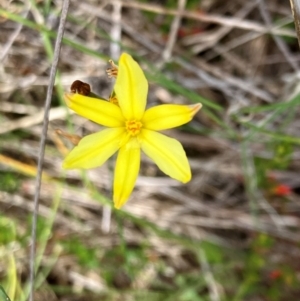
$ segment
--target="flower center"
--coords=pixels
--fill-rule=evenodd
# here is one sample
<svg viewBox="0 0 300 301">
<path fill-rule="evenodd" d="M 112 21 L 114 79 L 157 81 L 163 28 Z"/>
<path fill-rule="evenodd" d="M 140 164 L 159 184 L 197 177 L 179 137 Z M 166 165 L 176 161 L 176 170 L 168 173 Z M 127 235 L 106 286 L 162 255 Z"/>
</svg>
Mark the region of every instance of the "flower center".
<svg viewBox="0 0 300 301">
<path fill-rule="evenodd" d="M 134 120 L 129 120 L 127 121 L 126 122 L 126 129 L 128 133 L 132 136 L 135 136 L 139 134 L 140 132 L 141 127 L 142 129 L 142 123 L 140 121 Z"/>
</svg>

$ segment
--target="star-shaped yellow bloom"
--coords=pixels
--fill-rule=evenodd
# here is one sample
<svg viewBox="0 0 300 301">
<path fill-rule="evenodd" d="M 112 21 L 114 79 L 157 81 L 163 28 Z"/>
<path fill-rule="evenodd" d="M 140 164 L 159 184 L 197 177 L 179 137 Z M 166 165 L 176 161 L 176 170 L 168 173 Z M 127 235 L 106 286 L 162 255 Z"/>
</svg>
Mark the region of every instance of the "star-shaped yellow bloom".
<svg viewBox="0 0 300 301">
<path fill-rule="evenodd" d="M 79 144 L 68 154 L 63 163 L 65 169 L 81 168 L 85 169 L 94 168 L 100 166 L 116 152 L 118 151 L 114 174 L 113 199 L 116 208 L 120 208 L 128 199 L 134 187 L 140 167 L 140 158 L 141 150 L 154 161 L 163 172 L 173 178 L 185 183 L 191 179 L 191 170 L 183 147 L 178 141 L 162 134 L 157 131 L 173 128 L 189 122 L 200 108 L 202 104 L 190 105 L 178 105 L 168 104 L 156 106 L 145 110 L 146 106 L 148 90 L 148 83 L 142 70 L 138 64 L 130 55 L 123 53 L 120 58 L 114 92 L 117 100 L 117 104 L 103 100 L 74 93 L 65 93 L 65 99 L 68 106 L 78 114 L 108 128 L 87 136 L 80 140 Z"/>
</svg>

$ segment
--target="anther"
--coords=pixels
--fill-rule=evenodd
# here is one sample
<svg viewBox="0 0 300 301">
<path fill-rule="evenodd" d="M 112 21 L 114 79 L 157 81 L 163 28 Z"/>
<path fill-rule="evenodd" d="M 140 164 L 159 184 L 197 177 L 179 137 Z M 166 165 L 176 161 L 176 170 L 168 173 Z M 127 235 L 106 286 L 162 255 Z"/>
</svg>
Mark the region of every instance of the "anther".
<svg viewBox="0 0 300 301">
<path fill-rule="evenodd" d="M 128 120 L 130 121 L 126 121 L 126 127 L 127 131 L 131 136 L 135 136 L 139 134 L 142 127 L 142 123 L 140 121 L 134 120 Z"/>
<path fill-rule="evenodd" d="M 110 78 L 116 78 L 118 73 L 118 68 L 113 61 L 114 60 L 109 60 L 109 64 L 112 66 L 110 68 L 106 69 L 107 76 Z"/>
</svg>

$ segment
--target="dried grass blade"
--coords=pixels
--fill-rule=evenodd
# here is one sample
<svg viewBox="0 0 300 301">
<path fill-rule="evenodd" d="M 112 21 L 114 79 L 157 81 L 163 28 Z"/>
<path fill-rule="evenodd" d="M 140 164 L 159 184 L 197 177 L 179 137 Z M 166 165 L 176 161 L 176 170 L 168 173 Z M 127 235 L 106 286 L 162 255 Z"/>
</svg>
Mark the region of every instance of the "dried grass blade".
<svg viewBox="0 0 300 301">
<path fill-rule="evenodd" d="M 38 160 L 38 169 L 37 173 L 35 186 L 34 205 L 34 209 L 32 223 L 32 228 L 31 237 L 32 239 L 30 253 L 30 284 L 29 301 L 33 301 L 34 299 L 33 293 L 34 293 L 35 266 L 35 250 L 36 238 L 37 218 L 39 206 L 39 201 L 40 191 L 42 176 L 43 163 L 45 150 L 45 145 L 48 127 L 49 119 L 49 115 L 51 103 L 53 87 L 54 87 L 55 77 L 56 72 L 59 58 L 63 35 L 68 11 L 70 0 L 64 0 L 61 15 L 55 47 L 53 61 L 50 72 L 49 82 L 45 104 L 44 122 L 43 123 Z"/>
<path fill-rule="evenodd" d="M 298 39 L 299 47 L 300 45 L 300 0 L 290 0 L 292 12 L 293 14 L 295 25 L 296 30 Z"/>
</svg>

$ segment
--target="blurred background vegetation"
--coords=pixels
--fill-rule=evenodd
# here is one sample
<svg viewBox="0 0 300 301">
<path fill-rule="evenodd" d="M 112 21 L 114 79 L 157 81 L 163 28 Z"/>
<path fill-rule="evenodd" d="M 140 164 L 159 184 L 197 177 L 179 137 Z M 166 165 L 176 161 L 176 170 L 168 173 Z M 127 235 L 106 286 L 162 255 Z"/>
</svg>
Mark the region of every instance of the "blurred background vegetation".
<svg viewBox="0 0 300 301">
<path fill-rule="evenodd" d="M 73 0 L 70 5 L 51 109 L 40 201 L 37 241 L 35 300 L 88 301 L 98 300 L 259 301 L 291 301 L 300 299 L 300 176 L 299 65 L 300 55 L 289 1 L 271 0 L 247 1 L 195 0 L 135 1 Z M 34 187 L 44 104 L 62 0 L 18 1 L 0 0 L 0 13 L 0 286 L 0 300 L 23 301 L 28 297 L 29 253 Z M 62 171 L 62 160 L 72 145 L 57 133 L 56 129 L 82 136 L 99 130 L 99 126 L 68 111 L 62 99 L 63 91 L 69 91 L 71 83 L 77 79 L 91 84 L 93 90 L 107 99 L 112 85 L 105 72 L 109 57 L 116 59 L 123 50 L 129 53 L 142 65 L 150 82 L 148 106 L 163 103 L 203 103 L 203 108 L 191 123 L 166 133 L 182 142 L 188 155 L 193 173 L 192 181 L 185 186 L 167 177 L 147 158 L 143 156 L 140 176 L 131 199 L 121 211 L 112 210 L 111 195 L 113 161 L 100 168 L 88 171 Z"/>
</svg>

